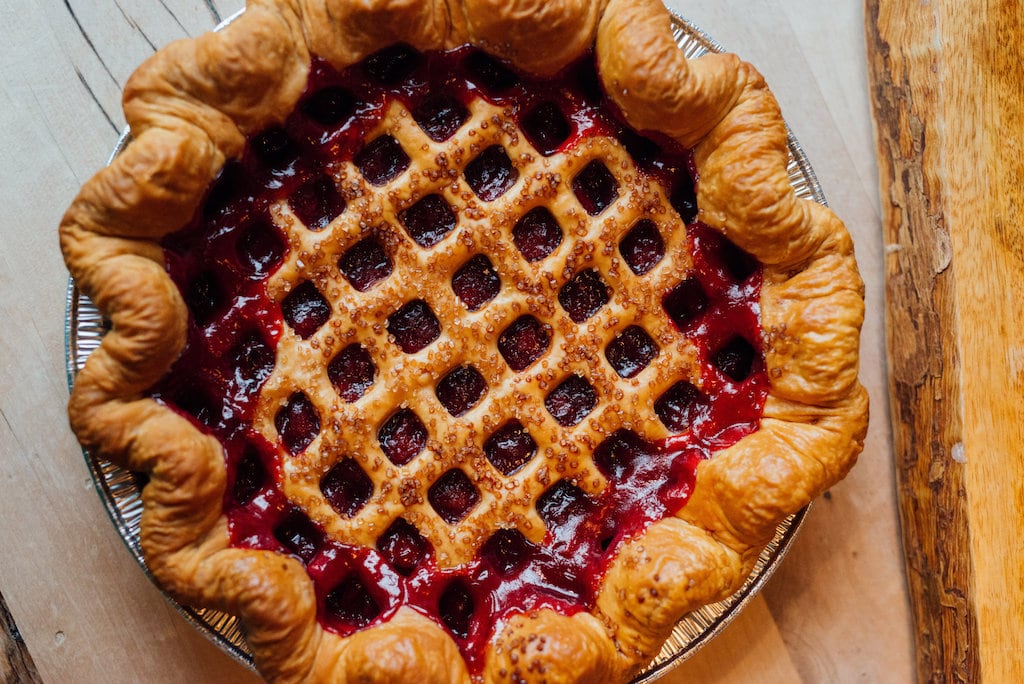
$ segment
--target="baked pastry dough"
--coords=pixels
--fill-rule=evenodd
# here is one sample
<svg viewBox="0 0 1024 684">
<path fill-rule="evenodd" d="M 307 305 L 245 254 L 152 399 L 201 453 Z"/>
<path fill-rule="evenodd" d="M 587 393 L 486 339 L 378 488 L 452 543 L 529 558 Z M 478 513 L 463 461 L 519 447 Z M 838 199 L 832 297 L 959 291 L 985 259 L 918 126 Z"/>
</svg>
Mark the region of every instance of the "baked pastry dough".
<svg viewBox="0 0 1024 684">
<path fill-rule="evenodd" d="M 779 523 L 844 476 L 863 447 L 868 400 L 856 377 L 864 294 L 847 230 L 828 208 L 796 198 L 787 177 L 787 133 L 775 101 L 758 72 L 730 54 L 687 60 L 672 41 L 668 14 L 657 0 L 377 0 L 262 0 L 221 32 L 171 44 L 142 65 L 125 88 L 124 107 L 134 141 L 82 188 L 61 223 L 61 246 L 73 278 L 113 325 L 76 380 L 68 412 L 85 448 L 150 477 L 143 493 L 142 547 L 153 577 L 176 599 L 240 615 L 261 674 L 279 681 L 625 681 L 651 660 L 682 614 L 738 590 Z M 520 131 L 521 113 L 500 97 L 467 96 L 457 129 L 434 136 L 400 98 L 388 98 L 357 133 L 321 176 L 264 206 L 266 220 L 239 238 L 254 286 L 234 300 L 271 302 L 264 336 L 219 353 L 241 355 L 260 372 L 243 438 L 297 517 L 274 522 L 277 541 L 248 540 L 232 510 L 247 476 L 211 407 L 178 401 L 174 375 L 200 357 L 192 334 L 206 312 L 189 288 L 217 288 L 201 274 L 174 275 L 175 254 L 187 251 L 191 229 L 210 210 L 236 161 L 281 152 L 273 133 L 311 98 L 309 84 L 361 69 L 387 82 L 389 59 L 481 59 L 484 68 L 503 69 L 501 59 L 531 84 L 564 80 L 581 64 L 595 64 L 602 88 L 630 128 L 659 136 L 663 153 L 693 161 L 698 224 L 683 215 L 659 173 L 641 169 L 624 133 L 602 129 L 546 147 L 544 132 Z M 668 510 L 624 528 L 567 539 L 603 556 L 574 600 L 534 599 L 475 622 L 467 568 L 499 534 L 515 549 L 541 549 L 584 502 L 606 501 L 618 475 L 618 450 L 667 455 L 690 468 L 669 473 L 679 491 L 649 490 Z M 745 392 L 734 430 L 720 417 L 709 459 L 688 457 L 690 443 L 669 436 L 690 426 L 673 420 L 672 392 L 709 391 L 714 373 Z M 734 307 L 755 322 L 730 339 L 704 331 L 704 343 L 679 334 L 710 306 L 696 278 L 702 248 L 740 260 Z M 338 571 L 340 549 L 368 549 L 393 567 L 383 574 L 406 589 L 426 562 L 426 585 L 457 576 L 438 598 L 381 603 L 360 575 Z M 541 207 L 566 234 L 549 246 L 537 235 L 519 242 L 515 230 Z M 656 245 L 658 266 L 629 262 L 629 241 Z M 306 553 L 309 535 L 327 537 Z M 345 601 L 375 608 L 363 614 Z"/>
</svg>

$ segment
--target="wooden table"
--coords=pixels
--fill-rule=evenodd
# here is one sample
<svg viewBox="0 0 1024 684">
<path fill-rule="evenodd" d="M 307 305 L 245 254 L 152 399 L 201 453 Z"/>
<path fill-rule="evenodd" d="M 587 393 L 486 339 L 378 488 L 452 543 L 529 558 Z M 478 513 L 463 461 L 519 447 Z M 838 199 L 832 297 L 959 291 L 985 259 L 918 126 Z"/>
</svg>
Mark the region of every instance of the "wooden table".
<svg viewBox="0 0 1024 684">
<path fill-rule="evenodd" d="M 0 679 L 54 682 L 149 682 L 248 681 L 254 676 L 224 655 L 181 618 L 139 569 L 106 516 L 65 418 L 64 324 L 67 277 L 57 246 L 56 225 L 79 185 L 105 162 L 124 123 L 119 107 L 120 90 L 134 66 L 169 40 L 205 31 L 242 5 L 237 0 L 0 0 L 0 149 L 4 213 L 0 257 L 1 347 L 0 377 L 0 592 L 10 614 L 0 611 L 7 633 L 0 632 Z M 902 562 L 886 390 L 882 237 L 868 85 L 862 0 L 678 0 L 668 3 L 724 45 L 756 63 L 768 77 L 834 208 L 849 223 L 867 285 L 868 312 L 863 335 L 862 378 L 872 393 L 872 423 L 864 454 L 852 474 L 814 506 L 794 547 L 766 589 L 719 638 L 666 679 L 674 682 L 689 677 L 715 682 L 862 681 L 906 682 L 914 679 L 913 628 Z"/>
</svg>

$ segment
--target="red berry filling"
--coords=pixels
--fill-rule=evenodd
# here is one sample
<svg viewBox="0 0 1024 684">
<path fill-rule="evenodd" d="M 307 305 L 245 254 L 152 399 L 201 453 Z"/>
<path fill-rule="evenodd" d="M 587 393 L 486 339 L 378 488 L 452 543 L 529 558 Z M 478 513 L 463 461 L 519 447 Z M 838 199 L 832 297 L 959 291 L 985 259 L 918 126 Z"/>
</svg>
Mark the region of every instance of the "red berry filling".
<svg viewBox="0 0 1024 684">
<path fill-rule="evenodd" d="M 243 337 L 230 353 L 230 358 L 233 363 L 234 377 L 238 387 L 245 393 L 256 392 L 273 371 L 275 360 L 274 350 L 263 339 L 258 332 L 254 331 Z"/>
<path fill-rule="evenodd" d="M 428 490 L 428 501 L 441 518 L 450 524 L 455 524 L 462 520 L 479 502 L 480 496 L 476 487 L 468 477 L 461 469 L 453 468 L 441 476 Z"/>
<path fill-rule="evenodd" d="M 646 332 L 638 326 L 631 326 L 615 337 L 605 350 L 606 358 L 618 375 L 625 378 L 631 378 L 638 374 L 654 359 L 658 352 L 656 344 Z"/>
<path fill-rule="evenodd" d="M 708 417 L 710 410 L 707 397 L 696 387 L 687 381 L 680 381 L 672 386 L 656 400 L 654 407 L 656 413 L 666 427 L 675 433 L 683 433 Z"/>
<path fill-rule="evenodd" d="M 471 366 L 461 366 L 448 373 L 436 386 L 436 395 L 443 406 L 450 414 L 457 417 L 462 415 L 478 403 L 487 392 L 487 384 L 481 374 Z"/>
<path fill-rule="evenodd" d="M 521 569 L 528 561 L 534 546 L 518 530 L 508 529 L 497 530 L 483 546 L 480 553 L 481 559 L 490 565 L 502 576 L 508 576 Z"/>
<path fill-rule="evenodd" d="M 264 216 L 252 223 L 242 234 L 237 243 L 239 261 L 254 279 L 262 279 L 269 275 L 281 262 L 285 251 L 285 247 L 277 230 L 267 221 Z"/>
<path fill-rule="evenodd" d="M 463 639 L 468 638 L 471 626 L 471 622 L 475 609 L 475 605 L 471 590 L 461 581 L 457 579 L 450 583 L 440 598 L 438 609 L 442 621 L 454 635 Z"/>
<path fill-rule="evenodd" d="M 582 323 L 599 311 L 610 299 L 609 290 L 596 270 L 586 270 L 578 273 L 567 283 L 561 289 L 558 296 L 559 302 L 575 323 Z"/>
<path fill-rule="evenodd" d="M 316 590 L 320 622 L 342 636 L 387 619 L 403 604 L 431 617 L 451 633 L 474 673 L 480 672 L 485 644 L 496 622 L 514 613 L 549 608 L 568 614 L 593 606 L 602 575 L 621 542 L 682 507 L 692 489 L 696 463 L 757 428 L 767 386 L 759 340 L 760 266 L 720 234 L 698 223 L 692 156 L 670 141 L 636 134 L 607 105 L 591 58 L 546 81 L 522 75 L 484 53 L 469 49 L 423 54 L 399 45 L 385 50 L 340 73 L 314 59 L 307 91 L 284 124 L 253 137 L 243 157 L 226 165 L 190 226 L 164 240 L 167 267 L 190 311 L 188 343 L 180 358 L 149 395 L 183 411 L 224 443 L 229 481 L 224 504 L 234 545 L 290 553 L 305 563 Z M 331 231 L 331 221 L 347 210 L 331 174 L 351 161 L 370 184 L 388 184 L 412 164 L 399 142 L 387 134 L 371 138 L 390 102 L 401 101 L 427 136 L 438 142 L 464 133 L 471 101 L 481 97 L 503 108 L 541 154 L 569 150 L 587 135 L 612 136 L 622 143 L 644 178 L 662 186 L 687 227 L 690 274 L 663 296 L 664 313 L 694 346 L 701 368 L 699 388 L 682 377 L 656 398 L 653 411 L 673 436 L 657 444 L 622 429 L 600 443 L 592 458 L 609 483 L 599 494 L 587 494 L 569 479 L 556 479 L 534 505 L 547 526 L 545 542 L 532 544 L 517 530 L 496 530 L 467 564 L 443 569 L 422 532 L 402 517 L 381 532 L 372 548 L 355 547 L 330 537 L 282 495 L 282 458 L 305 451 L 327 423 L 304 392 L 295 392 L 275 414 L 278 444 L 267 443 L 251 425 L 259 390 L 273 371 L 278 338 L 288 328 L 313 345 L 327 340 L 332 308 L 312 280 L 300 282 L 279 304 L 269 297 L 264 283 L 284 261 L 289 245 L 275 221 L 274 203 L 286 204 L 310 229 Z M 499 332 L 494 344 L 512 373 L 541 373 L 540 359 L 563 340 L 554 338 L 549 314 L 530 308 Z M 438 191 L 399 208 L 398 222 L 415 245 L 429 250 L 456 231 L 462 218 Z M 358 291 L 367 292 L 392 275 L 393 238 L 373 232 L 341 253 L 337 271 Z M 501 474 L 514 477 L 542 456 L 531 434 L 516 417 L 512 416 L 474 445 Z M 355 453 L 337 462 L 320 480 L 321 492 L 342 518 L 359 515 L 375 494 L 372 481 Z M 427 451 L 430 434 L 416 412 L 398 407 L 376 430 L 386 468 L 405 466 Z M 503 285 L 495 267 L 499 254 L 477 253 L 452 274 L 451 289 L 476 319 L 483 318 Z M 459 526 L 487 497 L 460 467 L 449 467 L 427 490 L 427 503 L 448 525 Z M 342 402 L 358 401 L 372 386 L 378 371 L 372 345 L 348 344 L 327 363 L 328 376 Z M 567 235 L 545 206 L 535 206 L 516 221 L 506 237 L 528 263 L 552 256 Z M 519 173 L 503 146 L 485 147 L 461 172 L 478 199 L 489 202 L 514 188 Z M 611 300 L 611 274 L 587 266 L 558 289 L 560 306 L 577 324 L 587 322 Z M 596 159 L 564 182 L 587 214 L 597 217 L 627 191 L 619 187 L 618 170 Z M 402 305 L 387 320 L 387 331 L 402 351 L 413 355 L 439 338 L 441 326 L 424 299 Z M 643 328 L 622 320 L 623 330 L 602 350 L 609 365 L 622 377 L 635 377 L 658 356 L 658 346 Z M 649 273 L 666 257 L 660 219 L 638 221 L 614 248 L 636 278 Z M 571 374 L 547 393 L 544 404 L 556 422 L 575 427 L 596 408 L 598 392 L 584 376 Z M 437 382 L 435 392 L 445 411 L 458 415 L 479 404 L 489 389 L 477 370 L 465 364 Z"/>
<path fill-rule="evenodd" d="M 440 194 L 430 194 L 421 199 L 411 207 L 400 214 L 399 218 L 406 230 L 416 243 L 422 247 L 429 248 L 436 244 L 455 228 L 457 221 L 457 217 L 448 202 Z"/>
<path fill-rule="evenodd" d="M 286 449 L 293 455 L 302 452 L 315 438 L 319 434 L 321 426 L 319 413 L 306 395 L 301 392 L 295 392 L 276 414 L 275 419 L 275 426 Z"/>
<path fill-rule="evenodd" d="M 440 336 L 440 324 L 430 307 L 422 300 L 415 300 L 404 305 L 388 318 L 387 329 L 404 353 L 413 354 L 425 348 Z"/>
<path fill-rule="evenodd" d="M 472 258 L 455 273 L 452 278 L 452 289 L 469 311 L 475 311 L 479 309 L 488 301 L 494 298 L 500 290 L 501 284 L 500 278 L 488 258 L 481 254 Z"/>
<path fill-rule="evenodd" d="M 380 614 L 381 609 L 364 582 L 356 576 L 350 576 L 333 588 L 326 596 L 325 607 L 326 613 L 333 622 L 341 624 L 336 627 L 348 630 L 357 629 L 368 625 Z"/>
<path fill-rule="evenodd" d="M 500 428 L 484 442 L 484 453 L 495 468 L 505 475 L 511 475 L 528 462 L 536 454 L 537 444 L 518 420 L 512 420 Z"/>
<path fill-rule="evenodd" d="M 300 149 L 283 128 L 272 128 L 256 136 L 251 143 L 252 148 L 258 158 L 273 172 L 282 173 L 288 172 L 289 168 L 297 159 L 300 154 Z"/>
<path fill-rule="evenodd" d="M 426 100 L 412 112 L 413 117 L 427 135 L 436 142 L 442 142 L 448 139 L 457 132 L 469 117 L 469 113 L 463 104 L 456 99 L 445 94 Z"/>
<path fill-rule="evenodd" d="M 311 281 L 305 281 L 290 292 L 281 302 L 282 315 L 286 323 L 303 339 L 307 339 L 317 332 L 328 320 L 332 310 L 328 302 Z"/>
<path fill-rule="evenodd" d="M 672 320 L 680 330 L 686 330 L 707 308 L 710 301 L 697 277 L 690 277 L 672 289 L 663 299 L 663 306 Z"/>
<path fill-rule="evenodd" d="M 378 433 L 378 439 L 385 455 L 396 465 L 405 465 L 420 453 L 426 446 L 428 434 L 422 422 L 411 409 L 401 409 L 383 424 Z"/>
<path fill-rule="evenodd" d="M 292 509 L 287 515 L 274 529 L 274 536 L 290 553 L 298 558 L 305 564 L 309 564 L 319 552 L 324 540 L 323 534 L 319 530 L 306 515 L 297 509 Z"/>
<path fill-rule="evenodd" d="M 217 277 L 209 272 L 202 272 L 192 281 L 184 293 L 184 300 L 197 324 L 204 326 L 212 321 L 217 313 L 226 305 L 226 296 L 218 282 Z"/>
<path fill-rule="evenodd" d="M 546 207 L 537 207 L 524 215 L 516 224 L 513 229 L 513 242 L 527 261 L 532 262 L 538 261 L 548 256 L 558 247 L 562 240 L 562 231 L 557 221 Z"/>
<path fill-rule="evenodd" d="M 598 399 L 595 390 L 582 376 L 574 374 L 570 376 L 549 393 L 545 399 L 545 406 L 559 424 L 567 427 L 576 425 L 592 411 L 597 404 Z"/>
<path fill-rule="evenodd" d="M 502 62 L 483 52 L 473 51 L 467 57 L 464 64 L 469 79 L 489 95 L 499 95 L 519 84 L 520 80 L 516 73 L 509 68 Z"/>
<path fill-rule="evenodd" d="M 527 113 L 521 123 L 524 132 L 531 144 L 544 156 L 549 156 L 559 149 L 572 133 L 568 122 L 555 102 L 544 102 Z"/>
<path fill-rule="evenodd" d="M 320 485 L 321 491 L 332 508 L 342 516 L 351 518 L 368 502 L 373 492 L 373 483 L 356 461 L 351 458 L 345 458 L 337 463 L 321 478 Z"/>
<path fill-rule="evenodd" d="M 509 190 L 518 178 L 518 171 L 512 163 L 503 147 L 499 145 L 493 145 L 485 150 L 467 165 L 464 172 L 466 182 L 477 196 L 484 201 L 493 201 Z"/>
<path fill-rule="evenodd" d="M 661 261 L 665 253 L 664 242 L 655 223 L 648 219 L 643 219 L 635 224 L 621 241 L 619 247 L 622 257 L 633 273 L 639 276 L 648 272 Z"/>
<path fill-rule="evenodd" d="M 723 346 L 713 353 L 712 358 L 713 365 L 734 381 L 741 382 L 747 378 L 752 371 L 757 354 L 752 345 L 741 336 L 734 336 Z"/>
<path fill-rule="evenodd" d="M 420 55 L 412 47 L 402 44 L 385 48 L 371 55 L 364 60 L 363 67 L 369 77 L 385 85 L 397 85 L 411 74 L 420 62 Z"/>
<path fill-rule="evenodd" d="M 351 247 L 344 253 L 339 261 L 339 270 L 356 290 L 363 292 L 368 291 L 371 287 L 385 278 L 392 272 L 392 263 L 382 244 L 376 238 L 370 237 L 362 240 Z"/>
<path fill-rule="evenodd" d="M 349 119 L 355 110 L 355 99 L 351 93 L 340 87 L 325 87 L 304 99 L 300 106 L 301 112 L 307 117 L 321 126 L 328 128 L 335 127 Z"/>
<path fill-rule="evenodd" d="M 407 169 L 410 164 L 410 160 L 398 141 L 389 135 L 384 135 L 368 143 L 360 152 L 356 154 L 353 160 L 365 178 L 373 185 L 381 186 L 393 179 Z"/>
<path fill-rule="evenodd" d="M 262 462 L 258 451 L 252 447 L 248 447 L 242 454 L 235 472 L 233 485 L 231 491 L 232 498 L 239 504 L 244 505 L 249 503 L 268 482 L 268 477 L 266 469 Z"/>
<path fill-rule="evenodd" d="M 398 573 L 408 576 L 420 565 L 430 552 L 430 546 L 415 527 L 402 518 L 398 518 L 377 540 L 377 548 L 386 562 L 390 564 Z"/>
<path fill-rule="evenodd" d="M 325 174 L 301 184 L 289 198 L 289 203 L 293 211 L 308 229 L 315 231 L 319 231 L 324 229 L 338 216 L 344 211 L 346 204 L 333 180 Z"/>
<path fill-rule="evenodd" d="M 358 344 L 352 344 L 345 348 L 335 356 L 327 366 L 328 377 L 338 392 L 343 401 L 350 402 L 356 401 L 369 389 L 373 382 L 376 370 L 372 358 L 365 348 Z"/>
<path fill-rule="evenodd" d="M 523 371 L 546 353 L 550 346 L 551 338 L 551 327 L 530 315 L 524 315 L 517 319 L 505 329 L 498 339 L 498 349 L 509 366 L 515 371 Z"/>
<path fill-rule="evenodd" d="M 618 198 L 618 183 L 613 175 L 601 161 L 593 160 L 572 180 L 572 188 L 578 200 L 586 212 L 592 216 L 600 214 Z"/>
</svg>

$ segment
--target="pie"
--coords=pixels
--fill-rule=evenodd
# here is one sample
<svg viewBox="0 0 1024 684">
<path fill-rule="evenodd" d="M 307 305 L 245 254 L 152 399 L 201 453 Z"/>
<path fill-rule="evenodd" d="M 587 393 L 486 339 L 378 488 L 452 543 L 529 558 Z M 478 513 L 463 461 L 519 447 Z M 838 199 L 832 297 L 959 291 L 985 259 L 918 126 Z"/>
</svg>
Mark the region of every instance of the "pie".
<svg viewBox="0 0 1024 684">
<path fill-rule="evenodd" d="M 86 449 L 139 473 L 144 484 L 141 541 L 148 568 L 166 591 L 183 602 L 238 614 L 261 674 L 274 681 L 626 681 L 651 660 L 681 615 L 737 591 L 779 523 L 843 477 L 863 446 L 868 402 L 857 376 L 863 290 L 847 230 L 829 209 L 797 198 L 787 178 L 787 130 L 761 75 L 731 54 L 687 60 L 671 38 L 668 13 L 657 0 L 429 1 L 263 0 L 221 32 L 171 44 L 141 66 L 125 87 L 124 106 L 133 140 L 113 162 L 84 185 L 61 224 L 61 244 L 71 275 L 109 320 L 110 329 L 77 378 L 69 406 L 71 424 Z"/>
</svg>

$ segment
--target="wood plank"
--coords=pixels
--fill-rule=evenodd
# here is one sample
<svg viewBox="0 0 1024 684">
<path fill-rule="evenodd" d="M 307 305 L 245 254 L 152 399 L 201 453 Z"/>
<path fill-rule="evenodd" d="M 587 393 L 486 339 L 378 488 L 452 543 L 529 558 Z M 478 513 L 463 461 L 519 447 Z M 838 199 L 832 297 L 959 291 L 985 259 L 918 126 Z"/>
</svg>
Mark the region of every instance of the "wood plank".
<svg viewBox="0 0 1024 684">
<path fill-rule="evenodd" d="M 37 670 L 25 643 L 9 611 L 1 593 L 0 595 L 0 681 L 9 683 L 28 684 L 33 684 L 41 681 Z"/>
<path fill-rule="evenodd" d="M 1024 580 L 1018 531 L 1024 512 L 1020 492 L 1024 463 L 1020 457 L 1024 419 L 1024 351 L 1019 343 L 1024 331 L 1024 300 L 1014 293 L 1024 276 L 1024 241 L 1021 136 L 1024 106 L 1020 40 L 1021 14 L 1015 3 L 940 1 L 924 4 L 902 0 L 867 0 L 867 31 L 886 239 L 892 412 L 908 577 L 918 630 L 918 674 L 920 681 L 1024 681 L 1024 657 L 1019 646 L 1019 630 L 1024 621 Z"/>
<path fill-rule="evenodd" d="M 1021 647 L 1021 630 L 1024 625 L 1024 552 L 1019 534 L 1024 515 L 1024 313 L 1020 287 L 1024 279 L 1024 23 L 1024 6 L 999 0 L 965 3 L 946 0 L 940 4 L 947 68 L 939 72 L 947 132 L 943 146 L 946 195 L 954 265 L 957 273 L 956 303 L 960 321 L 964 433 L 974 586 L 979 629 L 979 655 L 982 680 L 994 682 L 1024 682 L 1024 651 Z"/>
<path fill-rule="evenodd" d="M 726 628 L 701 650 L 666 673 L 658 684 L 685 684 L 689 682 L 715 682 L 719 684 L 783 684 L 802 681 L 789 655 L 775 621 L 763 596 L 756 596 Z"/>
</svg>

